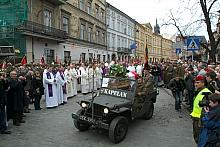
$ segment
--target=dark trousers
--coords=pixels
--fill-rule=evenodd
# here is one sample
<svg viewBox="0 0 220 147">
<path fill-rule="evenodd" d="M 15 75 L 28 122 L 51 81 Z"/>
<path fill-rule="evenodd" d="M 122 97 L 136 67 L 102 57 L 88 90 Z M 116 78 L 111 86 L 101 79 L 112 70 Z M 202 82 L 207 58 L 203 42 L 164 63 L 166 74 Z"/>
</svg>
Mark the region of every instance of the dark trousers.
<svg viewBox="0 0 220 147">
<path fill-rule="evenodd" d="M 18 124 L 22 121 L 23 117 L 22 119 L 23 112 L 21 111 L 14 111 L 13 124 Z"/>
<path fill-rule="evenodd" d="M 42 95 L 34 95 L 35 100 L 34 103 L 35 110 L 39 110 L 40 108 L 40 102 Z"/>
<path fill-rule="evenodd" d="M 172 93 L 175 99 L 175 110 L 177 110 L 181 109 L 182 93 L 182 91 L 176 90 L 178 91 L 173 91 Z"/>
<path fill-rule="evenodd" d="M 196 143 L 198 143 L 199 138 L 199 134 L 202 127 L 201 124 L 201 120 L 198 118 L 192 118 L 193 122 L 193 136 Z"/>
<path fill-rule="evenodd" d="M 25 91 L 24 101 L 25 103 L 24 108 L 24 112 L 30 111 L 29 110 L 30 98 L 29 91 Z"/>
<path fill-rule="evenodd" d="M 0 133 L 5 131 L 7 129 L 6 122 L 6 115 L 5 106 L 1 105 L 0 106 Z"/>
<path fill-rule="evenodd" d="M 188 99 L 190 106 L 191 111 L 193 108 L 193 103 L 194 95 L 194 91 L 190 90 L 188 90 Z"/>
</svg>

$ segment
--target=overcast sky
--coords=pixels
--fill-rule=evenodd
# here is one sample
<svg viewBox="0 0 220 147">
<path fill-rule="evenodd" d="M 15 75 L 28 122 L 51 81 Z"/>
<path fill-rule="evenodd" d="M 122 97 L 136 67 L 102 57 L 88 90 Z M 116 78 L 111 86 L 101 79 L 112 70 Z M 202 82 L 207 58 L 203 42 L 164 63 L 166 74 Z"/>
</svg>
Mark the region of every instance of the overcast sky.
<svg viewBox="0 0 220 147">
<path fill-rule="evenodd" d="M 107 2 L 108 2 L 137 21 L 140 23 L 146 23 L 150 22 L 152 26 L 154 26 L 156 21 L 156 18 L 158 18 L 158 23 L 163 23 L 160 21 L 162 21 L 161 19 L 165 18 L 168 11 L 170 9 L 174 8 L 178 6 L 178 0 L 107 0 Z M 169 33 L 163 31 L 163 28 L 161 28 L 162 33 Z M 173 30 L 172 33 L 175 33 L 176 31 L 177 30 Z"/>
<path fill-rule="evenodd" d="M 175 15 L 175 16 L 179 16 L 182 18 L 181 21 L 184 22 L 188 21 L 191 22 L 190 20 L 193 15 L 187 14 L 184 10 L 184 8 L 187 4 L 186 0 L 182 4 L 180 1 L 182 0 L 105 0 L 109 3 L 120 10 L 128 15 L 140 23 L 146 23 L 150 22 L 152 26 L 154 26 L 157 18 L 158 20 L 159 25 L 160 25 L 165 22 L 164 21 L 164 20 L 168 20 L 169 10 L 171 10 L 172 9 Z M 161 29 L 161 34 L 168 34 L 172 35 L 176 33 L 177 31 L 178 30 L 174 27 L 168 26 L 170 27 L 163 26 Z M 201 14 L 201 9 L 199 5 L 198 4 L 196 9 L 194 10 L 198 9 L 198 12 L 193 13 L 197 13 Z M 181 8 L 183 8 L 182 10 L 184 13 L 181 17 L 177 11 L 181 11 Z M 204 28 L 203 30 L 198 33 L 201 34 L 205 35 L 206 30 Z M 195 0 L 191 0 L 193 6 L 195 4 Z"/>
</svg>

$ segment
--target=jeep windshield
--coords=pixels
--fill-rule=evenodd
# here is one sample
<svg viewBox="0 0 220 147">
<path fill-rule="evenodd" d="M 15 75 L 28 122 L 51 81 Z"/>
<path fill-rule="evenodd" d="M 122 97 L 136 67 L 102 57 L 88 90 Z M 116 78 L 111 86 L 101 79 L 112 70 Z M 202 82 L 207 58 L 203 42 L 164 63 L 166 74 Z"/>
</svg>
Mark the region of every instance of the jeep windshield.
<svg viewBox="0 0 220 147">
<path fill-rule="evenodd" d="M 100 91 L 100 94 L 112 96 L 122 98 L 129 99 L 133 99 L 133 98 L 135 95 L 136 85 L 136 81 L 131 79 L 126 78 L 110 77 L 103 77 L 102 82 L 102 87 Z"/>
</svg>

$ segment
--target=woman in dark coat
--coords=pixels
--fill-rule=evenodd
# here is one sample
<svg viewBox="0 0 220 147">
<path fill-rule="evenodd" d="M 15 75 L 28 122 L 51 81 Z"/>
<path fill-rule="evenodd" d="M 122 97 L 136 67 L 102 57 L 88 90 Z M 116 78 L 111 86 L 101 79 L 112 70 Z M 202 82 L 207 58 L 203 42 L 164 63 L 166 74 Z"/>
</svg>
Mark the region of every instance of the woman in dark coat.
<svg viewBox="0 0 220 147">
<path fill-rule="evenodd" d="M 36 71 L 32 82 L 33 90 L 33 92 L 35 100 L 34 102 L 35 110 L 41 110 L 40 103 L 41 98 L 44 93 L 44 90 L 42 78 L 39 71 Z"/>
</svg>

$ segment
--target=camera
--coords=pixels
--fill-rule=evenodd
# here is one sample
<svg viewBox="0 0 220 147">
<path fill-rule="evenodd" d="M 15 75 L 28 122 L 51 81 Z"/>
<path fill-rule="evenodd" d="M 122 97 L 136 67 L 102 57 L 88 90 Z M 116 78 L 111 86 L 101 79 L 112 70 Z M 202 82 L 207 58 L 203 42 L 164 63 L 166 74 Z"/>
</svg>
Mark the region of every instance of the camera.
<svg viewBox="0 0 220 147">
<path fill-rule="evenodd" d="M 209 107 L 209 96 L 208 98 L 209 94 L 212 94 L 209 92 L 202 92 L 202 96 L 203 94 L 204 96 L 203 100 L 199 102 L 199 107 L 206 107 L 204 106 Z"/>
</svg>

